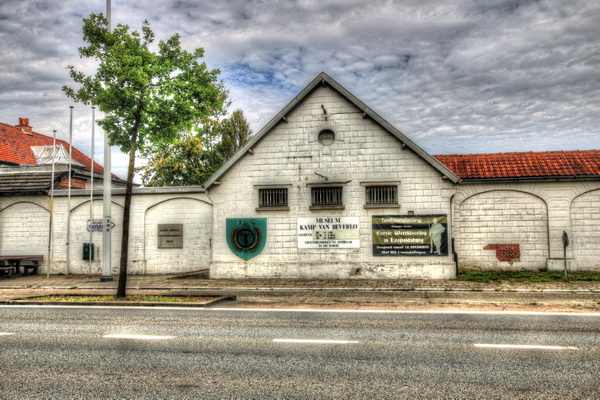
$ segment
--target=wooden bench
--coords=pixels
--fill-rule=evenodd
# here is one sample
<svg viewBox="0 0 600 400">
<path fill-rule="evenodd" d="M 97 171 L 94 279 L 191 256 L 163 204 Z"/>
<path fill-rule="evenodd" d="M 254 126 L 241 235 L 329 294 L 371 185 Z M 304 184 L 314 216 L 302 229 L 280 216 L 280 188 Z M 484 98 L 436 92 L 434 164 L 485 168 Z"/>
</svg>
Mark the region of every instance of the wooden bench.
<svg viewBox="0 0 600 400">
<path fill-rule="evenodd" d="M 33 261 L 29 264 L 20 264 L 20 268 L 24 269 L 23 270 L 23 275 L 26 276 L 30 274 L 36 275 L 38 272 L 39 262 L 37 261 Z"/>
<path fill-rule="evenodd" d="M 16 275 L 16 270 L 15 266 L 11 265 L 8 265 L 5 260 L 0 260 L 0 276 L 3 277 L 10 278 Z"/>
<path fill-rule="evenodd" d="M 1 271 L 5 267 L 4 271 L 7 271 L 9 275 L 13 276 L 8 269 L 13 268 L 16 275 L 20 274 L 20 269 L 22 266 L 23 270 L 22 276 L 27 276 L 30 271 L 34 274 L 38 274 L 38 268 L 41 261 L 43 261 L 43 255 L 11 255 L 9 256 L 0 256 L 0 260 L 3 264 L 0 268 Z"/>
</svg>

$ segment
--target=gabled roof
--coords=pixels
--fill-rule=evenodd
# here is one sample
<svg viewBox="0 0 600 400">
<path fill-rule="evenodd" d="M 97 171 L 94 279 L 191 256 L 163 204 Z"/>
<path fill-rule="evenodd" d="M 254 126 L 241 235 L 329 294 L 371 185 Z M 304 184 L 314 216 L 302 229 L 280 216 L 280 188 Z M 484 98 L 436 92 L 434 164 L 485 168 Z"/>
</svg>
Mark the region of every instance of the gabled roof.
<svg viewBox="0 0 600 400">
<path fill-rule="evenodd" d="M 42 134 L 27 130 L 0 122 L 0 161 L 14 163 L 21 165 L 36 166 L 36 157 L 32 148 L 36 146 L 53 146 L 53 138 Z M 82 165 L 84 169 L 91 170 L 91 159 L 73 146 L 72 153 L 73 160 Z M 69 145 L 67 142 L 57 139 L 56 144 L 62 146 L 68 153 L 69 149 Z M 94 172 L 102 174 L 104 169 L 99 163 L 94 162 Z"/>
<path fill-rule="evenodd" d="M 473 179 L 508 179 L 531 178 L 582 177 L 600 176 L 600 150 L 590 150 L 586 151 L 565 151 L 505 153 L 487 154 L 441 155 L 434 156 L 462 179 L 466 180 Z"/>
<path fill-rule="evenodd" d="M 326 84 L 335 90 L 363 112 L 367 116 L 375 121 L 400 141 L 442 174 L 454 183 L 458 182 L 459 178 L 445 166 L 422 149 L 389 123 L 367 106 L 355 96 L 326 74 L 322 72 L 264 127 L 241 149 L 207 180 L 203 186 L 209 188 L 234 165 L 271 130 L 320 85 Z"/>
</svg>

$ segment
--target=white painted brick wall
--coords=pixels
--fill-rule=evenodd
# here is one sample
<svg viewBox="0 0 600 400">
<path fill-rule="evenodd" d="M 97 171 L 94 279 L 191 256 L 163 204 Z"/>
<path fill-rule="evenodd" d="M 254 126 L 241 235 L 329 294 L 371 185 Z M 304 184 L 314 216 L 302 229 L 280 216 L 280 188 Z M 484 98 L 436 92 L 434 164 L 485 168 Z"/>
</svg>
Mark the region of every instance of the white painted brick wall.
<svg viewBox="0 0 600 400">
<path fill-rule="evenodd" d="M 214 208 L 215 221 L 213 225 L 209 197 L 202 194 L 181 195 L 176 187 L 171 194 L 134 195 L 132 213 L 129 273 L 174 273 L 204 268 L 211 257 L 211 239 L 215 240 L 217 266 L 215 270 L 223 276 L 240 276 L 240 266 L 251 276 L 324 277 L 328 276 L 358 278 L 407 277 L 450 277 L 451 273 L 446 258 L 410 259 L 377 258 L 371 255 L 371 216 L 378 214 L 404 214 L 411 209 L 420 214 L 443 212 L 456 189 L 443 182 L 436 182 L 435 174 L 428 179 L 406 178 L 404 168 L 392 173 L 387 170 L 369 171 L 367 167 L 361 167 L 348 178 L 353 180 L 345 189 L 351 196 L 344 211 L 309 212 L 310 195 L 303 183 L 307 182 L 316 161 L 309 158 L 301 158 L 283 165 L 271 161 L 274 171 L 282 170 L 285 174 L 257 173 L 248 162 L 242 169 L 231 172 L 236 175 L 226 191 L 217 189 L 209 196 L 221 205 Z M 465 266 L 468 262 L 483 268 L 502 268 L 492 251 L 481 250 L 485 244 L 522 242 L 522 261 L 514 264 L 513 268 L 539 268 L 545 258 L 550 269 L 563 268 L 561 237 L 563 230 L 568 232 L 572 242 L 568 249 L 569 269 L 599 269 L 600 217 L 600 182 L 539 182 L 523 184 L 474 184 L 457 186 L 454 198 L 454 229 L 460 261 Z M 45 259 L 40 272 L 46 273 L 49 223 L 49 199 L 45 196 L 2 196 L 0 200 L 0 254 L 43 254 Z M 345 250 L 298 250 L 297 245 L 297 218 L 311 215 L 360 216 L 361 249 Z M 231 215 L 269 218 L 269 240 L 262 254 L 248 263 L 241 262 L 228 251 L 222 220 Z M 83 243 L 88 242 L 87 221 L 89 217 L 89 197 L 75 195 L 71 201 L 70 273 L 88 273 L 89 263 L 81 259 Z M 375 177 L 400 181 L 400 208 L 391 210 L 364 210 L 364 190 L 356 176 Z M 257 198 L 252 181 L 256 177 L 264 183 L 296 181 L 290 192 L 290 212 L 256 212 Z M 55 202 L 53 261 L 51 273 L 66 272 L 66 197 L 56 197 Z M 157 223 L 184 223 L 184 248 L 181 252 L 159 249 L 155 246 Z M 113 196 L 113 218 L 117 225 L 113 233 L 112 273 L 118 273 L 122 219 L 123 196 Z M 420 165 L 421 161 L 409 152 L 399 152 L 399 164 Z M 92 240 L 96 245 L 97 255 L 101 254 L 102 234 L 96 231 Z M 441 185 L 440 196 L 425 196 L 424 192 L 437 184 Z M 95 219 L 102 215 L 102 200 L 95 200 Z M 100 257 L 92 264 L 92 273 L 100 273 Z M 305 161 L 309 165 L 299 172 L 295 169 Z M 329 167 L 330 172 L 340 175 L 345 172 Z M 476 202 L 471 202 L 484 192 L 490 192 Z M 214 225 L 219 231 L 213 235 L 210 228 Z M 361 274 L 355 275 L 360 266 Z"/>
<path fill-rule="evenodd" d="M 178 273 L 203 269 L 208 267 L 212 259 L 211 252 L 212 222 L 212 206 L 196 199 L 183 198 L 167 200 L 157 204 L 146 211 L 145 222 L 145 247 L 146 273 L 163 273 L 167 265 L 171 273 Z M 158 248 L 158 224 L 183 224 L 183 248 Z"/>
<path fill-rule="evenodd" d="M 16 203 L 3 208 L 0 214 L 0 255 L 44 255 L 44 261 L 42 264 L 42 269 L 47 263 L 48 242 L 50 221 L 50 215 L 47 209 L 39 204 L 41 199 L 32 198 L 33 201 Z"/>
<path fill-rule="evenodd" d="M 214 261 L 211 267 L 211 277 L 273 276 L 284 277 L 351 277 L 359 267 L 379 272 L 365 273 L 357 277 L 397 277 L 410 270 L 413 277 L 446 277 L 455 269 L 451 257 L 400 258 L 372 256 L 371 216 L 385 214 L 406 214 L 410 210 L 417 214 L 450 213 L 451 184 L 441 179 L 441 175 L 410 150 L 401 150 L 401 143 L 370 119 L 363 119 L 363 113 L 328 87 L 321 87 L 287 116 L 288 123 L 280 123 L 254 147 L 254 155 L 247 154 L 225 175 L 220 178 L 221 184 L 211 189 L 210 196 L 214 203 Z M 360 249 L 298 249 L 297 218 L 316 216 L 360 216 L 361 244 Z M 226 240 L 225 218 L 268 218 L 268 240 L 262 253 L 245 263 L 229 250 Z M 306 184 L 320 181 L 318 174 L 326 176 L 329 181 L 348 181 L 343 190 L 345 209 L 341 211 L 335 210 L 311 211 L 311 189 Z M 392 209 L 365 209 L 365 189 L 361 181 L 399 181 L 399 207 Z M 258 191 L 253 185 L 291 184 L 288 197 L 290 211 L 255 211 L 258 204 Z M 331 147 L 324 147 L 318 141 L 318 133 L 324 129 L 332 129 L 336 135 L 336 141 Z M 329 112 L 326 120 L 321 105 Z"/>
<path fill-rule="evenodd" d="M 570 269 L 600 269 L 598 262 L 598 238 L 600 234 L 600 222 L 598 222 L 598 197 L 600 182 L 572 181 L 548 181 L 505 183 L 476 183 L 459 185 L 454 199 L 455 239 L 461 265 L 483 268 L 497 268 L 528 269 L 543 268 L 542 258 L 546 258 L 546 264 L 549 269 L 563 269 L 563 252 L 562 237 L 563 231 L 568 232 L 572 243 L 566 250 Z M 516 262 L 512 266 L 498 261 L 493 257 L 481 258 L 477 255 L 481 250 L 481 243 L 477 242 L 483 234 L 485 231 L 499 240 L 505 238 L 507 243 L 517 243 L 513 239 L 522 239 L 526 246 L 527 253 L 522 253 L 522 262 Z M 495 193 L 485 195 L 502 203 L 514 206 L 515 211 L 500 208 L 496 213 L 485 210 L 488 206 L 471 201 L 486 192 Z M 528 206 L 532 201 L 532 197 L 538 199 L 541 203 L 539 208 Z M 529 254 L 536 254 L 539 259 L 534 262 L 524 260 Z M 497 220 L 502 220 L 505 225 L 500 229 L 496 229 Z M 490 231 L 496 232 L 493 236 Z"/>
<path fill-rule="evenodd" d="M 573 201 L 571 209 L 572 214 L 571 227 L 571 249 L 576 255 L 577 269 L 589 269 L 600 270 L 600 190 L 596 190 L 584 194 L 578 197 Z"/>
<path fill-rule="evenodd" d="M 541 199 L 529 194 L 513 191 L 501 190 L 481 193 L 469 198 L 460 205 L 455 233 L 455 244 L 459 259 L 460 266 L 484 269 L 501 269 L 512 270 L 545 268 L 548 255 L 547 213 L 545 204 Z M 519 244 L 521 256 L 519 261 L 513 263 L 497 260 L 496 250 L 483 250 L 488 244 Z"/>
<path fill-rule="evenodd" d="M 203 194 L 181 194 L 175 187 L 173 193 L 137 195 L 133 196 L 129 247 L 128 270 L 129 274 L 152 273 L 178 273 L 207 268 L 212 257 L 211 251 L 212 207 L 208 198 Z M 0 254 L 44 254 L 44 261 L 40 273 L 48 272 L 49 198 L 44 196 L 9 196 L 0 198 Z M 90 271 L 90 262 L 82 260 L 83 244 L 90 242 L 90 234 L 87 230 L 87 222 L 90 217 L 89 196 L 74 195 L 71 200 L 70 234 L 67 240 L 67 197 L 55 196 L 54 205 L 52 260 L 51 273 L 67 273 L 67 242 L 69 255 L 69 273 L 86 274 Z M 184 223 L 184 249 L 157 249 L 156 242 L 158 223 Z M 112 231 L 112 247 L 111 264 L 113 275 L 118 273 L 120 261 L 120 247 L 122 231 L 123 195 L 113 195 L 112 216 L 116 226 Z M 96 257 L 91 266 L 91 273 L 99 274 L 101 270 L 102 232 L 93 232 L 92 241 L 96 247 Z M 103 214 L 102 200 L 97 198 L 94 202 L 94 219 L 101 219 Z"/>
<path fill-rule="evenodd" d="M 72 204 L 69 249 L 70 258 L 69 273 L 80 274 L 85 274 L 89 273 L 100 274 L 102 266 L 101 260 L 102 256 L 103 236 L 102 231 L 92 232 L 91 238 L 95 248 L 95 257 L 91 264 L 88 260 L 83 260 L 83 243 L 90 243 L 90 233 L 87 228 L 90 217 L 90 204 L 88 199 L 79 197 L 71 199 Z M 111 209 L 111 216 L 116 226 L 112 231 L 111 238 L 111 270 L 113 274 L 117 274 L 119 270 L 122 228 L 123 208 L 118 204 L 113 203 Z M 66 230 L 62 229 L 55 234 L 54 263 L 51 273 L 66 272 Z M 103 203 L 100 199 L 94 200 L 93 219 L 103 219 Z M 66 204 L 66 198 L 57 198 L 57 207 L 64 208 Z M 55 220 L 55 226 L 64 227 L 67 221 L 63 220 Z"/>
</svg>

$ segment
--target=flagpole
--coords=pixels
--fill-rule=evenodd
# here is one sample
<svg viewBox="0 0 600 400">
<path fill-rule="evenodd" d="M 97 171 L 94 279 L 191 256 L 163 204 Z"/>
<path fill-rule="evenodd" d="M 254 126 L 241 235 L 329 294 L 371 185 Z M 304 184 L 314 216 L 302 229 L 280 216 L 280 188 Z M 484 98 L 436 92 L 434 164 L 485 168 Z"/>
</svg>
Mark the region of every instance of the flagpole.
<svg viewBox="0 0 600 400">
<path fill-rule="evenodd" d="M 55 161 L 56 139 L 56 130 L 53 130 L 53 136 L 52 159 L 52 166 L 50 190 L 51 194 L 50 203 L 50 210 L 49 233 L 48 255 L 47 278 L 51 277 L 50 276 L 52 249 L 53 217 L 54 205 L 54 190 L 55 168 Z"/>
<path fill-rule="evenodd" d="M 67 212 L 66 253 L 66 272 L 65 274 L 68 278 L 70 270 L 70 225 L 71 211 L 70 207 L 71 199 L 72 173 L 72 148 L 73 126 L 73 111 L 74 107 L 70 105 L 70 122 L 69 145 L 69 151 L 68 174 L 68 189 L 67 208 Z"/>
<path fill-rule="evenodd" d="M 103 229 L 102 270 L 101 281 L 104 282 L 113 280 L 112 276 L 111 257 L 111 222 L 112 224 L 111 211 L 112 194 L 111 179 L 111 150 L 108 141 L 108 136 L 107 132 L 104 132 L 104 164 L 103 187 L 103 208 L 104 214 Z M 109 32 L 111 32 L 111 0 L 107 0 L 106 6 L 106 10 Z"/>
<path fill-rule="evenodd" d="M 90 182 L 90 223 L 92 225 L 94 217 L 93 205 L 94 179 L 94 168 L 95 146 L 95 107 L 92 107 L 92 132 L 91 155 L 91 169 Z M 89 253 L 88 266 L 88 276 L 91 276 L 93 256 L 94 252 L 93 245 L 93 230 L 88 227 L 89 231 L 89 245 L 88 249 Z"/>
</svg>

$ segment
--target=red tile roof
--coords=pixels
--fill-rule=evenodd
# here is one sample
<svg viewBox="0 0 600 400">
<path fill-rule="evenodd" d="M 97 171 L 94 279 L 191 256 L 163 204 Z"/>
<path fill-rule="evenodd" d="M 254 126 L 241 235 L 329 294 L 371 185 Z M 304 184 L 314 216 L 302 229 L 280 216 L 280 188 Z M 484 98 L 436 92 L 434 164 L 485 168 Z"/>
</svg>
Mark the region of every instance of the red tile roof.
<svg viewBox="0 0 600 400">
<path fill-rule="evenodd" d="M 31 147 L 34 146 L 52 146 L 54 138 L 41 134 L 32 131 L 31 134 L 22 132 L 21 127 L 0 123 L 0 161 L 5 161 L 25 165 L 36 166 L 36 159 Z M 72 153 L 73 159 L 83 165 L 86 170 L 91 170 L 91 159 L 73 146 Z M 94 161 L 94 172 L 103 174 L 103 167 Z M 56 143 L 63 146 L 69 152 L 69 146 L 67 142 L 57 139 Z"/>
<path fill-rule="evenodd" d="M 582 176 L 600 175 L 600 150 L 589 150 L 587 151 L 563 151 L 508 153 L 485 154 L 439 155 L 433 156 L 462 179 L 482 179 L 505 178 Z"/>
</svg>

